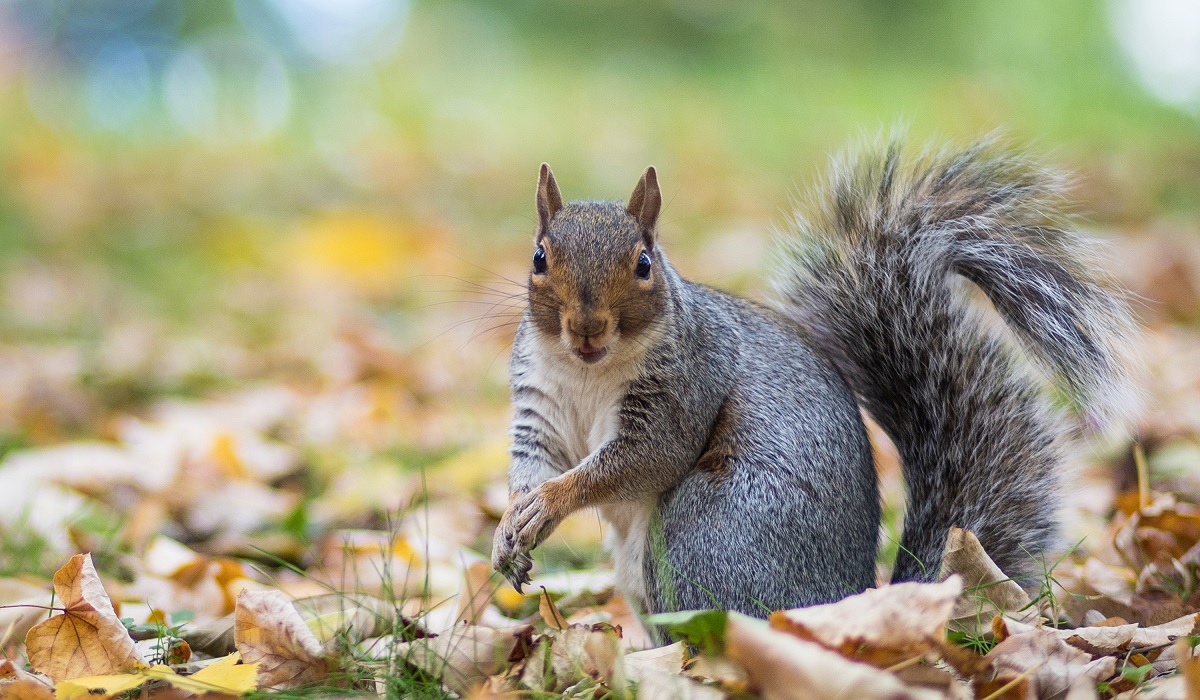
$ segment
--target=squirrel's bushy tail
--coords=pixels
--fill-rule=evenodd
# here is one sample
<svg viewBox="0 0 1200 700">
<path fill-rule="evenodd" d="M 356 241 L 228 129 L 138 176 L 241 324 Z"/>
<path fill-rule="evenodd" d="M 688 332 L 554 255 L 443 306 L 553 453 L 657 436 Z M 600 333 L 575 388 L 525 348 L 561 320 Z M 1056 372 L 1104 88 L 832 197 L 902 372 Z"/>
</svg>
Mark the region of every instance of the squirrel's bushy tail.
<svg viewBox="0 0 1200 700">
<path fill-rule="evenodd" d="M 1056 213 L 1064 179 L 989 139 L 961 152 L 929 152 L 906 162 L 897 142 L 837 159 L 818 203 L 798 216 L 784 240 L 784 266 L 776 284 L 786 311 L 807 328 L 817 345 L 832 358 L 872 416 L 891 437 L 900 454 L 908 490 L 908 510 L 894 580 L 935 579 L 950 525 L 973 530 L 1000 569 L 1020 579 L 1036 572 L 1037 558 L 1056 535 L 1058 476 L 1064 412 L 1048 396 L 1027 358 L 1049 373 L 1063 398 L 1092 424 L 1102 425 L 1132 409 L 1134 395 L 1128 376 L 1128 350 L 1135 326 L 1122 296 L 1113 292 L 1090 251 L 1095 246 L 1069 228 Z M 984 292 L 1011 332 L 1007 333 L 974 304 L 964 278 Z"/>
</svg>

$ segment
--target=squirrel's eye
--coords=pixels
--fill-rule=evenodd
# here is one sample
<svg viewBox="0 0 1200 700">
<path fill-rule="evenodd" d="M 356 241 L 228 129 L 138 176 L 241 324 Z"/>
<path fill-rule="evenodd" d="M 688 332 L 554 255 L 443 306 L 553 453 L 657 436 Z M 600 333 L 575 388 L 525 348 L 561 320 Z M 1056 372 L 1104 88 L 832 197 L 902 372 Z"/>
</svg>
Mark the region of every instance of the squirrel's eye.
<svg viewBox="0 0 1200 700">
<path fill-rule="evenodd" d="M 649 279 L 652 261 L 647 252 L 643 251 L 639 256 L 636 268 L 635 269 L 635 275 L 641 279 Z"/>
<path fill-rule="evenodd" d="M 547 262 L 544 247 L 539 245 L 533 256 L 533 260 L 534 272 L 537 274 L 544 274 L 547 270 Z"/>
</svg>

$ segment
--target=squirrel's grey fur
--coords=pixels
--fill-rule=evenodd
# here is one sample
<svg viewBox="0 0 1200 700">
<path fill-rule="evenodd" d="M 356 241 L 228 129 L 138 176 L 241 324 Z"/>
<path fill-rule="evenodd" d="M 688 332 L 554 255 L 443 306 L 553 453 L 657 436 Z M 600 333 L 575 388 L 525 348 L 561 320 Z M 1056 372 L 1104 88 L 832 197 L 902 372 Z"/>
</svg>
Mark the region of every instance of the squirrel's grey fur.
<svg viewBox="0 0 1200 700">
<path fill-rule="evenodd" d="M 669 263 L 653 235 L 660 202 L 655 172 L 649 169 L 628 204 L 575 202 L 564 205 L 548 167 L 539 181 L 539 248 L 546 270 L 531 275 L 530 303 L 515 339 L 511 367 L 514 416 L 509 486 L 514 501 L 497 531 L 492 561 L 519 586 L 530 569 L 528 554 L 568 513 L 596 505 L 607 522 L 620 586 L 644 612 L 719 607 L 755 614 L 834 600 L 873 585 L 881 507 L 872 455 L 854 395 L 892 438 L 901 456 L 910 502 L 894 580 L 936 578 L 949 526 L 971 529 L 1004 572 L 1019 578 L 1032 574 L 1055 535 L 1060 449 L 1066 430 L 1061 411 L 1045 397 L 1043 382 L 1018 351 L 1021 344 L 1054 375 L 1067 399 L 1097 420 L 1119 411 L 1133 325 L 1122 298 L 1107 290 L 1084 241 L 1053 215 L 1061 180 L 988 141 L 964 151 L 926 154 L 905 165 L 895 144 L 840 159 L 816 205 L 785 234 L 777 282 L 782 312 L 681 279 Z M 964 278 L 984 291 L 1012 333 L 988 323 L 969 301 Z M 633 278 L 642 250 L 653 261 L 648 278 Z"/>
</svg>

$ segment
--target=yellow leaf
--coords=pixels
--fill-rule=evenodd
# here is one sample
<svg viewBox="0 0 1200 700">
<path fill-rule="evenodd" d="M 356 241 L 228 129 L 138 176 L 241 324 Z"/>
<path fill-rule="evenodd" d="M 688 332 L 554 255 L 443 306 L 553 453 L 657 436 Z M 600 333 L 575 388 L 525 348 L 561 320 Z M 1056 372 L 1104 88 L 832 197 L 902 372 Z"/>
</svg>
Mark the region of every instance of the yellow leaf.
<svg viewBox="0 0 1200 700">
<path fill-rule="evenodd" d="M 207 667 L 193 674 L 190 678 L 205 685 L 208 690 L 241 694 L 257 689 L 257 680 L 258 663 L 239 663 L 241 657 L 239 653 L 234 653 Z"/>
<path fill-rule="evenodd" d="M 278 591 L 243 592 L 238 596 L 235 614 L 235 644 L 245 662 L 258 664 L 257 681 L 262 688 L 287 689 L 324 678 L 328 670 L 320 642 L 285 595 Z"/>
<path fill-rule="evenodd" d="M 255 690 L 257 686 L 255 679 L 257 664 L 237 664 L 241 657 L 235 653 L 189 676 L 181 676 L 166 666 L 158 665 L 130 674 L 113 674 L 77 678 L 57 684 L 56 700 L 76 700 L 82 698 L 102 700 L 138 687 L 150 681 L 163 681 L 183 691 L 198 694 L 216 692 L 239 695 Z"/>
<path fill-rule="evenodd" d="M 92 698 L 99 700 L 112 697 L 120 693 L 139 687 L 150 680 L 148 676 L 140 674 L 109 674 L 75 678 L 71 680 L 58 682 L 56 686 L 56 700 L 75 700 L 79 698 Z"/>
<path fill-rule="evenodd" d="M 53 581 L 56 595 L 66 611 L 32 627 L 26 636 L 27 657 L 33 668 L 56 682 L 87 676 L 99 676 L 146 667 L 127 631 L 117 616 L 89 555 L 77 554 L 55 574 Z"/>
<path fill-rule="evenodd" d="M 235 653 L 190 676 L 181 676 L 166 666 L 155 666 L 142 672 L 143 676 L 148 680 L 164 681 L 174 687 L 187 692 L 199 694 L 213 692 L 239 695 L 256 689 L 255 675 L 257 670 L 257 664 L 244 664 L 238 665 L 239 655 Z"/>
</svg>

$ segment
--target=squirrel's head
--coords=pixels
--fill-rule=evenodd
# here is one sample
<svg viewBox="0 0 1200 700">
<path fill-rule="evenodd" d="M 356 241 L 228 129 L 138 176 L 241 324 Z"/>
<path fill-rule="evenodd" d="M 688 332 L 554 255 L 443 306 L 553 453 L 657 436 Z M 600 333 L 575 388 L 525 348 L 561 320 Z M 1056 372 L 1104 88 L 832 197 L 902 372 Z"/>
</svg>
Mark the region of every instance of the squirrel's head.
<svg viewBox="0 0 1200 700">
<path fill-rule="evenodd" d="M 583 363 L 594 364 L 627 348 L 637 348 L 638 339 L 662 314 L 667 304 L 665 261 L 656 244 L 656 224 L 661 205 L 661 196 L 654 167 L 647 168 L 626 204 L 611 202 L 564 202 L 549 165 L 541 164 L 536 200 L 538 221 L 529 285 L 530 314 L 536 330 L 548 338 L 557 339 Z"/>
</svg>

